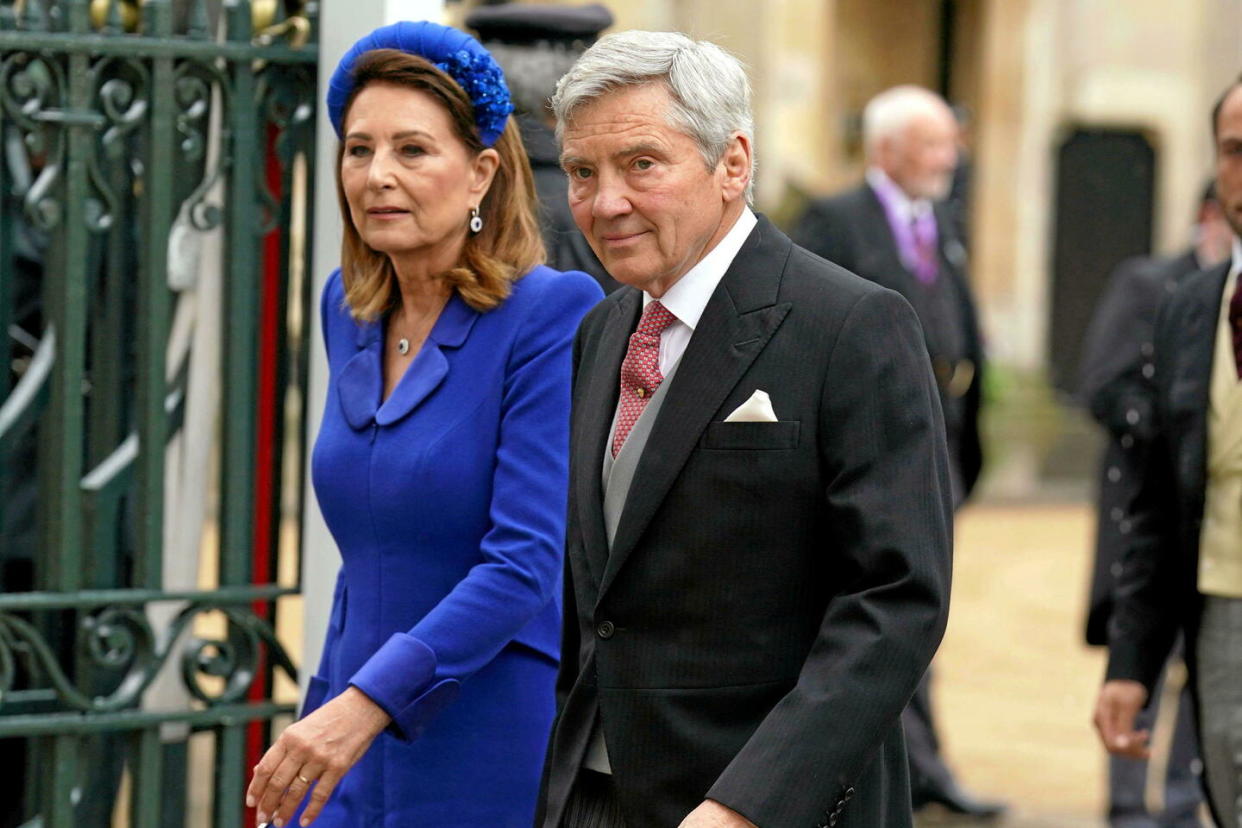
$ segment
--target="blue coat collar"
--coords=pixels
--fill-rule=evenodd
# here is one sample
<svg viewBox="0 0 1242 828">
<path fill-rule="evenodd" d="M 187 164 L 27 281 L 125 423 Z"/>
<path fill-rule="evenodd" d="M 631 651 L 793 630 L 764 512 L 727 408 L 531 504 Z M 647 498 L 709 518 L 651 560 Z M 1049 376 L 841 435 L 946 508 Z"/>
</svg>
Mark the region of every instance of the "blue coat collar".
<svg viewBox="0 0 1242 828">
<path fill-rule="evenodd" d="M 383 388 L 382 351 L 384 336 L 384 320 L 358 325 L 356 339 L 358 351 L 343 367 L 337 384 L 340 403 L 346 420 L 354 430 L 362 430 L 374 424 L 386 427 L 408 415 L 441 384 L 448 372 L 449 364 L 443 349 L 458 348 L 465 342 L 479 314 L 455 293 L 445 306 L 421 349 L 407 369 L 388 399 L 381 402 Z"/>
</svg>

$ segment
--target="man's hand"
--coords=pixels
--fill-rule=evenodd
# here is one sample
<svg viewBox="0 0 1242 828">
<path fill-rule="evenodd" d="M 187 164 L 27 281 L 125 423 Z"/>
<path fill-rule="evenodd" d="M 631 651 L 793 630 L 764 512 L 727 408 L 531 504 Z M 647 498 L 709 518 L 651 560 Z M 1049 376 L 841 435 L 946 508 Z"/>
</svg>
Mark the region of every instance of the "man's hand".
<svg viewBox="0 0 1242 828">
<path fill-rule="evenodd" d="M 314 789 L 301 821 L 302 826 L 308 825 L 316 818 L 342 776 L 360 759 L 374 739 L 391 721 L 390 717 L 364 693 L 350 686 L 338 696 L 287 728 L 269 749 L 258 764 L 246 798 L 248 807 L 256 807 L 259 824 L 271 820 L 275 826 L 286 826 L 311 785 Z"/>
<path fill-rule="evenodd" d="M 1134 726 L 1137 716 L 1147 701 L 1147 691 L 1141 683 L 1129 680 L 1110 680 L 1105 683 L 1100 691 L 1094 716 L 1094 723 L 1104 747 L 1112 754 L 1135 759 L 1147 759 L 1151 753 L 1148 744 L 1150 735 L 1147 730 L 1135 731 Z"/>
<path fill-rule="evenodd" d="M 741 815 L 721 804 L 712 800 L 706 800 L 681 822 L 679 828 L 758 828 L 754 824 Z"/>
</svg>

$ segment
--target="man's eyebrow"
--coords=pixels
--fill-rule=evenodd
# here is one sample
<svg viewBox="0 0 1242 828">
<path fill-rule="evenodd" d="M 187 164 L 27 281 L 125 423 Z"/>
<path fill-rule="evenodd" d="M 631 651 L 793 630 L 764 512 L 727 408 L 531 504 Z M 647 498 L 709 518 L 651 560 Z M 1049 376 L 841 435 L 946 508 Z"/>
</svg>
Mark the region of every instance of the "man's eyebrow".
<svg viewBox="0 0 1242 828">
<path fill-rule="evenodd" d="M 652 142 L 643 142 L 625 147 L 612 154 L 613 160 L 637 155 L 652 154 L 662 154 L 665 150 L 660 144 Z M 576 156 L 563 155 L 560 160 L 560 165 L 564 167 L 587 164 L 586 160 Z"/>
<path fill-rule="evenodd" d="M 614 154 L 613 158 L 620 158 L 637 155 L 652 154 L 662 154 L 664 150 L 662 146 L 653 142 L 643 142 L 623 148 Z"/>
</svg>

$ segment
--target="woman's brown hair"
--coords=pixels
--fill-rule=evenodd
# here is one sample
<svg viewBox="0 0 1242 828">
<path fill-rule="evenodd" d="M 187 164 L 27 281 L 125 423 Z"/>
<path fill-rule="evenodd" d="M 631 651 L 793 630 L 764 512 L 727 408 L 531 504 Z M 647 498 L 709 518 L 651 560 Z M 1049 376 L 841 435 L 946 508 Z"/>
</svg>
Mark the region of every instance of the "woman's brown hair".
<svg viewBox="0 0 1242 828">
<path fill-rule="evenodd" d="M 505 128 L 493 146 L 500 158 L 491 186 L 478 209 L 484 225 L 478 234 L 468 234 L 457 266 L 439 275 L 472 307 L 482 312 L 497 307 L 509 294 L 513 282 L 547 257 L 536 217 L 537 204 L 532 173 L 516 121 L 510 116 Z M 426 60 L 399 50 L 381 49 L 362 54 L 353 69 L 354 87 L 347 101 L 342 122 L 347 121 L 350 107 L 361 90 L 371 83 L 387 83 L 425 92 L 445 107 L 457 137 L 473 155 L 483 151 L 471 101 L 462 88 L 444 72 Z M 343 140 L 338 148 L 335 178 L 344 227 L 341 266 L 346 301 L 355 319 L 370 322 L 390 310 L 400 301 L 394 268 L 388 256 L 369 247 L 354 226 L 342 184 L 341 169 L 344 147 Z"/>
</svg>

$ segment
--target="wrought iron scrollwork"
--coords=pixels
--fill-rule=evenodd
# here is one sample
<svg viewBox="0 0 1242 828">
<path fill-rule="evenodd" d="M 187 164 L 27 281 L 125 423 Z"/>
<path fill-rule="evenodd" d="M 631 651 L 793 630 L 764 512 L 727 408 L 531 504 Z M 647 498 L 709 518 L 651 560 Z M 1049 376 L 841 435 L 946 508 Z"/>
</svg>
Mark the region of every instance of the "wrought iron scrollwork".
<svg viewBox="0 0 1242 828">
<path fill-rule="evenodd" d="M 208 196 L 222 176 L 227 165 L 228 154 L 223 147 L 210 158 L 208 148 L 211 140 L 213 96 L 217 98 L 221 111 L 227 112 L 229 103 L 227 79 L 214 64 L 194 60 L 179 62 L 175 73 L 174 94 L 177 109 L 176 130 L 180 139 L 177 146 L 181 163 L 196 168 L 202 165 L 202 175 L 185 201 L 191 222 L 196 229 L 204 232 L 219 226 L 223 218 L 220 206 L 208 202 Z M 228 136 L 222 132 L 218 140 L 225 142 Z"/>
<path fill-rule="evenodd" d="M 309 146 L 313 139 L 316 88 L 313 74 L 305 67 L 269 66 L 261 70 L 256 88 L 256 100 L 263 117 L 261 124 L 268 129 L 275 129 L 274 151 L 286 174 L 291 167 L 295 156 Z M 275 229 L 280 219 L 280 196 L 270 188 L 266 175 L 257 176 L 258 196 L 265 217 L 261 230 L 264 234 Z"/>
<path fill-rule="evenodd" d="M 104 58 L 92 68 L 92 85 L 97 108 L 104 119 L 96 150 L 89 158 L 89 177 L 94 195 L 86 215 L 88 226 L 94 232 L 104 232 L 112 227 L 122 194 L 115 190 L 119 183 L 129 181 L 130 171 L 125 169 L 132 149 L 129 137 L 145 123 L 148 109 L 150 78 L 146 66 L 139 60 L 118 58 Z M 120 171 L 119 180 L 110 181 L 103 164 Z"/>
<path fill-rule="evenodd" d="M 247 608 L 217 603 L 192 603 L 179 614 L 162 637 L 157 635 L 143 610 L 130 606 L 104 607 L 81 618 L 74 654 L 78 661 L 121 676 L 104 696 L 86 692 L 73 680 L 36 624 L 14 614 L 0 612 L 0 712 L 6 696 L 15 689 L 19 664 L 24 663 L 30 676 L 39 676 L 64 707 L 81 712 L 109 712 L 134 707 L 155 678 L 171 661 L 178 660 L 183 684 L 192 696 L 210 707 L 242 701 L 258 673 L 264 653 L 296 683 L 297 670 L 269 624 Z M 224 638 L 201 638 L 191 632 L 200 617 L 217 611 L 229 622 Z M 215 679 L 222 689 L 214 689 L 208 679 Z"/>
<path fill-rule="evenodd" d="M 29 157 L 39 159 L 41 163 L 32 165 L 40 170 L 24 196 L 24 210 L 34 225 L 46 232 L 55 228 L 61 220 L 62 208 L 56 196 L 55 189 L 63 167 L 64 145 L 63 130 L 58 128 L 57 113 L 63 112 L 65 84 L 64 71 L 60 64 L 39 54 L 19 52 L 11 55 L 0 64 L 0 114 L 17 126 L 24 138 L 23 145 Z"/>
</svg>

